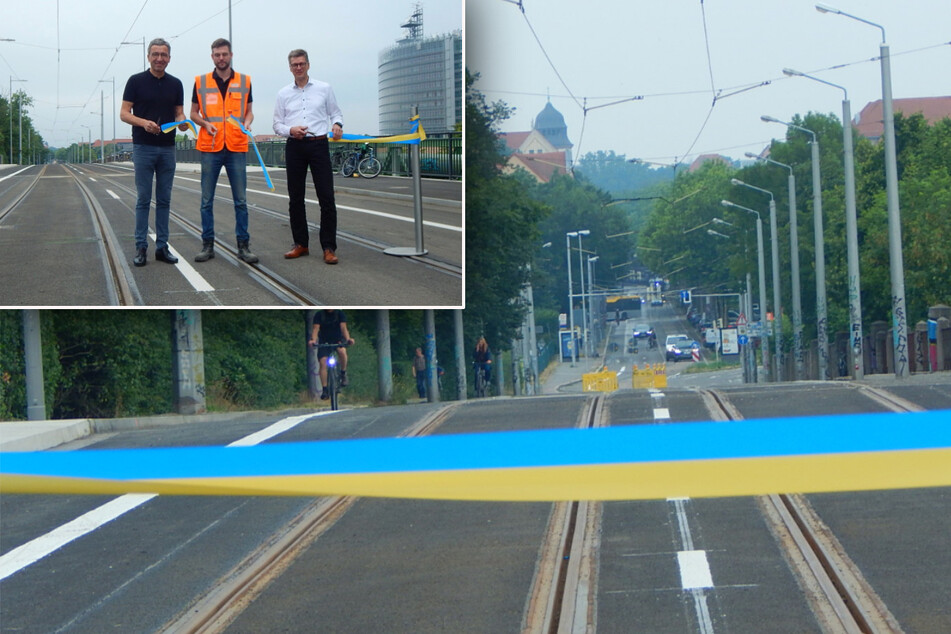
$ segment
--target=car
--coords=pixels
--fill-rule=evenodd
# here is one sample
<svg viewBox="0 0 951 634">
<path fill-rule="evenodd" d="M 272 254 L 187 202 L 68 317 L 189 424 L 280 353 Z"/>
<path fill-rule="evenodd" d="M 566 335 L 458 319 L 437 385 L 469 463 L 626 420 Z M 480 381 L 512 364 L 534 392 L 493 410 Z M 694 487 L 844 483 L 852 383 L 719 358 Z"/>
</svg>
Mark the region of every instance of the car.
<svg viewBox="0 0 951 634">
<path fill-rule="evenodd" d="M 653 328 L 649 325 L 644 323 L 636 323 L 634 326 L 632 331 L 633 337 L 640 338 L 646 338 L 650 336 L 653 332 Z"/>
<path fill-rule="evenodd" d="M 665 357 L 667 361 L 678 361 L 682 359 L 692 359 L 692 351 L 699 348 L 699 343 L 691 339 L 686 334 L 678 334 L 676 335 L 668 335 L 665 344 Z"/>
<path fill-rule="evenodd" d="M 656 296 L 651 299 L 650 305 L 651 303 L 651 306 L 663 306 L 664 303 L 663 298 Z"/>
</svg>

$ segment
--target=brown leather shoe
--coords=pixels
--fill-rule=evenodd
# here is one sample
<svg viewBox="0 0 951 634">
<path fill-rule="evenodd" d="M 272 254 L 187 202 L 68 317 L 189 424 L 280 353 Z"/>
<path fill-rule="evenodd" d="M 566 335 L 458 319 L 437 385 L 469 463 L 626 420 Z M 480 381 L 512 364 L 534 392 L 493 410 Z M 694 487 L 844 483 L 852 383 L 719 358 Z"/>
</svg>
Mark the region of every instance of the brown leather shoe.
<svg viewBox="0 0 951 634">
<path fill-rule="evenodd" d="M 330 264 L 337 264 L 339 260 L 332 249 L 324 249 L 324 253 L 323 258 L 325 263 Z"/>
<path fill-rule="evenodd" d="M 308 247 L 300 246 L 302 245 L 295 244 L 292 249 L 288 252 L 284 254 L 284 258 L 291 259 L 301 257 L 309 254 L 309 250 Z"/>
</svg>

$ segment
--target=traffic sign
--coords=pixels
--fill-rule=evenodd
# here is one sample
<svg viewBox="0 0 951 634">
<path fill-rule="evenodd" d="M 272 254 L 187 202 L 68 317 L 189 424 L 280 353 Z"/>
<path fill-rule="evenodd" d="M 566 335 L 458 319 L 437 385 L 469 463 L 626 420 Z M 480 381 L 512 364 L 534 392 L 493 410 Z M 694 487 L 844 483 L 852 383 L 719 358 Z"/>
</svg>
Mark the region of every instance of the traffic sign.
<svg viewBox="0 0 951 634">
<path fill-rule="evenodd" d="M 740 334 L 738 337 L 738 344 L 746 346 L 749 342 L 749 338 L 748 336 L 744 334 Z"/>
</svg>

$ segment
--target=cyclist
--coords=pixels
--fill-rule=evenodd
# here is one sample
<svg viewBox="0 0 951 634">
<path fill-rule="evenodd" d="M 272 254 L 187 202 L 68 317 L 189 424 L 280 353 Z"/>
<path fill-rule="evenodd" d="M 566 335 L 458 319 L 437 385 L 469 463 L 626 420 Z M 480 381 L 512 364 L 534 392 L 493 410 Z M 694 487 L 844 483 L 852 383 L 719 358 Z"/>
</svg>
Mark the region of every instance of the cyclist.
<svg viewBox="0 0 951 634">
<path fill-rule="evenodd" d="M 310 345 L 344 343 L 351 346 L 356 342 L 349 334 L 345 315 L 343 311 L 338 309 L 322 309 L 314 317 L 312 335 L 310 341 Z M 329 394 L 327 386 L 327 359 L 331 353 L 331 349 L 318 347 L 319 373 L 322 386 L 321 400 L 329 400 Z M 347 376 L 347 367 L 348 359 L 346 348 L 337 348 L 340 372 L 341 386 L 347 386 L 349 382 Z"/>
<path fill-rule="evenodd" d="M 475 371 L 484 370 L 485 381 L 486 385 L 490 385 L 491 375 L 491 371 L 492 355 L 485 338 L 480 336 L 473 353 L 473 364 Z"/>
</svg>

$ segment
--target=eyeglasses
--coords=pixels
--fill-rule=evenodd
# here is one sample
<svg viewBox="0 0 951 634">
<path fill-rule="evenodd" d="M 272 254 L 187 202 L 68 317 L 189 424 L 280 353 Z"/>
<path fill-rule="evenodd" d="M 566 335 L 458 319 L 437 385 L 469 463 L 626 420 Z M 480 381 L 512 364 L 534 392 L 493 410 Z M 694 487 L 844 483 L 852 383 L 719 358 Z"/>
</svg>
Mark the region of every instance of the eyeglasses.
<svg viewBox="0 0 951 634">
<path fill-rule="evenodd" d="M 295 68 L 301 68 L 306 66 L 309 64 L 306 62 L 302 63 L 292 63 L 291 62 L 290 67 Z"/>
</svg>

